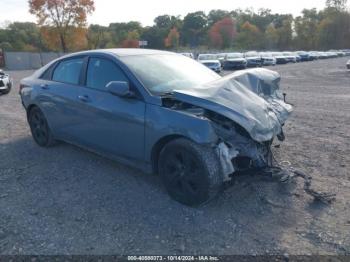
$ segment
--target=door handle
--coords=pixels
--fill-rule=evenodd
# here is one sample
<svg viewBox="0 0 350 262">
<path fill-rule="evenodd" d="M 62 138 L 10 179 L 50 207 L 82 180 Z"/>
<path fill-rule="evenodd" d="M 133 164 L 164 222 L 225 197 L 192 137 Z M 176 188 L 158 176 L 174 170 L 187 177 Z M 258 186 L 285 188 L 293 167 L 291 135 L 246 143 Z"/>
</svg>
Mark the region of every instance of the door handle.
<svg viewBox="0 0 350 262">
<path fill-rule="evenodd" d="M 45 90 L 49 89 L 49 88 L 48 84 L 42 84 L 40 85 L 41 89 L 45 89 Z"/>
<path fill-rule="evenodd" d="M 90 100 L 88 96 L 86 95 L 79 95 L 78 98 L 80 101 L 85 102 L 89 102 Z"/>
</svg>

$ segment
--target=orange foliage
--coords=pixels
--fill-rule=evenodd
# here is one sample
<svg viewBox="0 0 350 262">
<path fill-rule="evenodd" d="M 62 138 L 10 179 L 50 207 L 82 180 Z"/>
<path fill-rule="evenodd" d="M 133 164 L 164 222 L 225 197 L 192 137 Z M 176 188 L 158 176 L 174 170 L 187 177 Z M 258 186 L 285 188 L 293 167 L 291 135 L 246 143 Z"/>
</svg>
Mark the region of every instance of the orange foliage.
<svg viewBox="0 0 350 262">
<path fill-rule="evenodd" d="M 86 22 L 87 15 L 92 13 L 95 9 L 93 0 L 29 0 L 29 11 L 38 18 L 39 25 L 44 26 L 43 31 L 43 35 L 49 46 L 57 46 L 58 42 L 64 52 L 70 49 L 74 50 L 86 44 L 82 35 Z M 74 46 L 71 48 L 70 40 L 75 41 Z M 76 36 L 72 36 L 72 33 L 77 34 Z"/>
<path fill-rule="evenodd" d="M 84 28 L 75 27 L 71 27 L 67 32 L 66 40 L 67 42 L 67 49 L 73 51 L 81 50 L 87 48 L 86 29 Z M 43 40 L 48 48 L 52 50 L 59 51 L 61 48 L 61 42 L 59 34 L 56 29 L 57 28 L 44 26 L 45 27 L 41 27 L 41 33 Z"/>
<path fill-rule="evenodd" d="M 236 35 L 235 21 L 231 18 L 229 16 L 218 21 L 210 28 L 209 33 L 209 38 L 212 46 L 216 47 L 217 48 L 226 48 L 231 46 L 234 39 Z"/>
<path fill-rule="evenodd" d="M 127 38 L 126 39 L 122 41 L 121 46 L 124 48 L 139 48 L 139 35 L 137 31 L 136 30 L 128 32 Z"/>
<path fill-rule="evenodd" d="M 173 27 L 169 32 L 168 36 L 164 39 L 164 43 L 166 47 L 178 47 L 179 43 L 180 34 L 179 33 L 176 27 Z"/>
<path fill-rule="evenodd" d="M 122 47 L 125 48 L 139 48 L 139 40 L 131 39 L 126 39 L 122 41 Z"/>
</svg>

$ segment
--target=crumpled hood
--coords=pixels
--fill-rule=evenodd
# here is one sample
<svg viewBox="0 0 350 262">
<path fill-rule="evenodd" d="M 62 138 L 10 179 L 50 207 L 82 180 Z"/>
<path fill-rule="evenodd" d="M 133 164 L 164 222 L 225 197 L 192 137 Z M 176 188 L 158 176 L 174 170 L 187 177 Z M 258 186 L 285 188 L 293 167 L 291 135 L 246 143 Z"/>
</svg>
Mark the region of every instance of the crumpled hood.
<svg viewBox="0 0 350 262">
<path fill-rule="evenodd" d="M 282 126 L 292 111 L 292 106 L 284 102 L 279 90 L 280 77 L 278 73 L 270 70 L 260 68 L 258 69 L 253 69 L 236 72 L 217 80 L 203 85 L 192 90 L 179 90 L 174 92 L 174 97 L 179 100 L 185 102 L 213 111 L 230 119 L 242 126 L 250 135 L 256 141 L 261 142 L 270 140 L 282 131 Z"/>
</svg>

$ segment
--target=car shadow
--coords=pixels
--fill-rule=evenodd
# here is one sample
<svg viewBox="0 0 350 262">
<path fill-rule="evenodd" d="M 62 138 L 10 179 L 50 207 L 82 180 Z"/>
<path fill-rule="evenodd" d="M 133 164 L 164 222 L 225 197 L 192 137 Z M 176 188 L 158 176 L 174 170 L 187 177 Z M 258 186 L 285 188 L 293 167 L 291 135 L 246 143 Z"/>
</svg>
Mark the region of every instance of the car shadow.
<svg viewBox="0 0 350 262">
<path fill-rule="evenodd" d="M 4 197 L 0 198 L 0 209 L 3 213 L 3 220 L 0 219 L 0 227 L 7 227 L 7 244 L 1 247 L 2 253 L 13 253 L 12 245 L 17 242 L 22 248 L 22 253 L 35 254 L 165 254 L 251 254 L 251 249 L 266 255 L 266 249 L 279 254 L 283 251 L 280 244 L 287 229 L 295 226 L 298 219 L 298 205 L 306 200 L 295 194 L 301 188 L 294 182 L 284 184 L 257 174 L 235 176 L 231 185 L 220 195 L 209 203 L 197 208 L 186 207 L 172 200 L 167 194 L 158 176 L 145 174 L 135 169 L 104 158 L 74 146 L 63 143 L 51 148 L 40 148 L 33 141 L 31 137 L 27 136 L 9 143 L 0 143 L 0 192 Z"/>
</svg>

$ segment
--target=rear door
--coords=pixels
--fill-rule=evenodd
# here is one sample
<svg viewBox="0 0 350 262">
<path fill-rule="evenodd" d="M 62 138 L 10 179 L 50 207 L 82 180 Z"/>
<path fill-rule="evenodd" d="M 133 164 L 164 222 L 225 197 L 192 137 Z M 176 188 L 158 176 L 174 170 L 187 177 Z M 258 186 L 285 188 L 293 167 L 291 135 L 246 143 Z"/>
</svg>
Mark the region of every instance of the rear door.
<svg viewBox="0 0 350 262">
<path fill-rule="evenodd" d="M 129 159 L 143 160 L 144 154 L 144 145 L 145 103 L 141 97 L 131 98 L 124 98 L 113 95 L 107 91 L 106 85 L 111 81 L 127 81 L 132 89 L 134 86 L 116 62 L 109 58 L 96 56 L 93 56 L 89 58 L 85 71 L 84 87 L 79 88 L 78 100 L 79 108 L 79 120 L 77 124 L 80 139 L 85 146 L 109 154 L 115 155 Z"/>
</svg>

